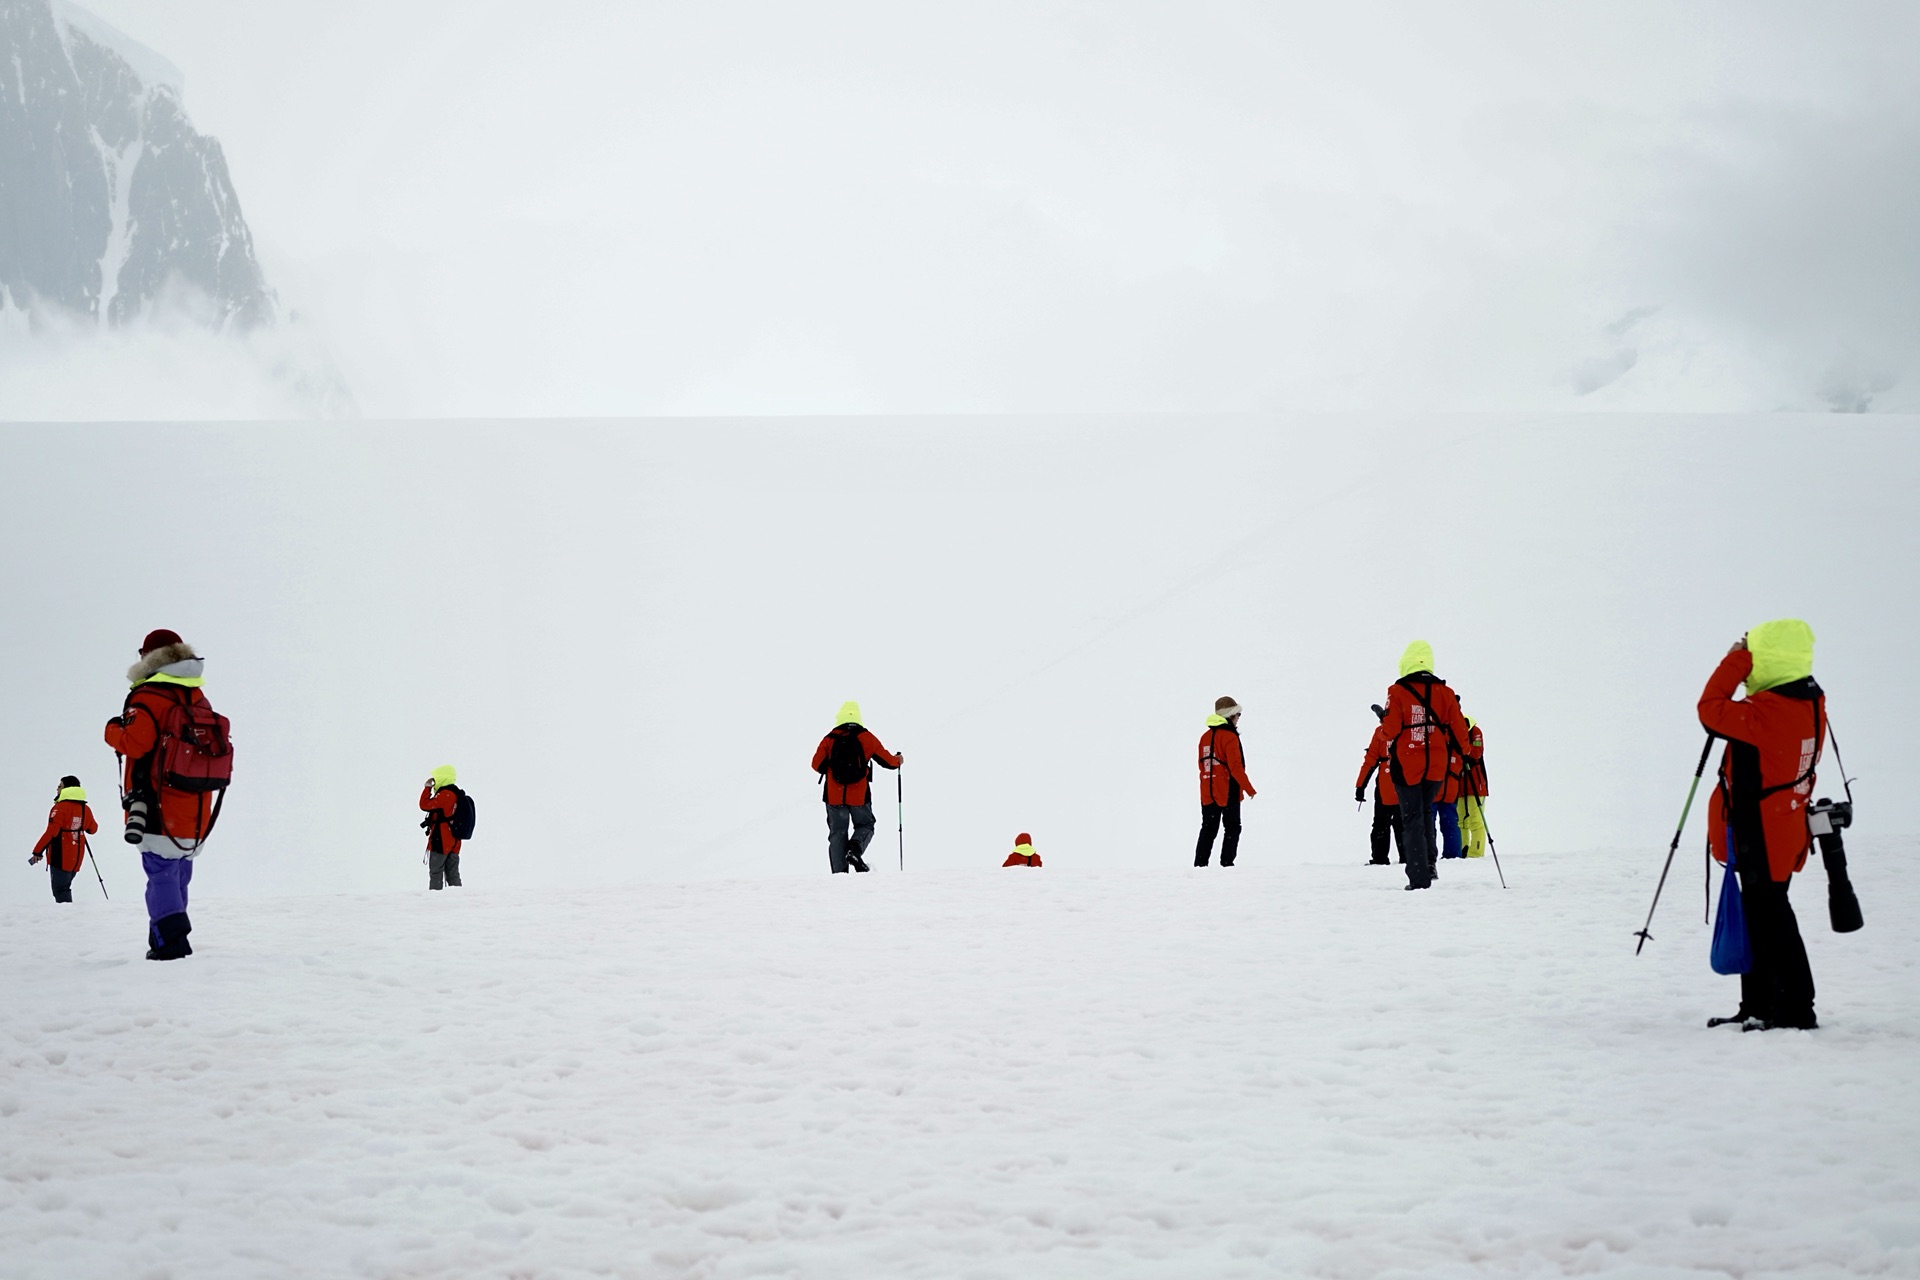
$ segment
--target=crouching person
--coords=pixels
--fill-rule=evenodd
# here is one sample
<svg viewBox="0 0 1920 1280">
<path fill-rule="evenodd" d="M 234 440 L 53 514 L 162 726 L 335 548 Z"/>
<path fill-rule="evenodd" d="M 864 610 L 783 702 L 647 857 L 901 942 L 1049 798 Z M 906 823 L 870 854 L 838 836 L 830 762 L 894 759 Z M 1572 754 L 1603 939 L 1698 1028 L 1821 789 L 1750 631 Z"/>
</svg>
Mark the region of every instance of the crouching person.
<svg viewBox="0 0 1920 1280">
<path fill-rule="evenodd" d="M 455 783 L 456 771 L 450 764 L 435 768 L 424 786 L 418 807 L 427 814 L 420 825 L 427 831 L 427 855 L 430 890 L 441 890 L 443 886 L 462 887 L 460 856 L 464 841 L 472 835 L 472 802 Z"/>
<path fill-rule="evenodd" d="M 63 776 L 43 835 L 35 846 L 29 860 L 30 866 L 45 858 L 49 867 L 53 897 L 58 904 L 73 902 L 71 885 L 76 874 L 81 868 L 86 852 L 85 835 L 98 832 L 97 822 L 87 802 L 87 794 L 76 775 Z"/>
<path fill-rule="evenodd" d="M 132 686 L 119 717 L 107 722 L 103 737 L 122 760 L 124 839 L 139 848 L 146 877 L 146 901 L 149 918 L 148 960 L 171 960 L 191 955 L 188 892 L 195 860 L 216 823 L 231 775 L 232 754 L 228 719 L 213 712 L 203 691 L 203 659 L 173 631 L 153 630 L 141 644 L 140 659 L 127 673 Z"/>
</svg>

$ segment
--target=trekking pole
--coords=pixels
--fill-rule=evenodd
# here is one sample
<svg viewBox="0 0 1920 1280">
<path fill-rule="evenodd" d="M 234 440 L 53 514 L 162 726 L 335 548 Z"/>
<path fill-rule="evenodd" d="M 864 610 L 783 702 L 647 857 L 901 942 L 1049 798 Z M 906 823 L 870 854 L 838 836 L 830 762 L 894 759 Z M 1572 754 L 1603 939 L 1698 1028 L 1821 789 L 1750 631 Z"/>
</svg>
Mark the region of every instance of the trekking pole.
<svg viewBox="0 0 1920 1280">
<path fill-rule="evenodd" d="M 903 774 L 902 770 L 896 770 L 897 808 L 898 837 L 899 845 L 899 870 L 904 871 L 904 829 L 903 806 Z"/>
<path fill-rule="evenodd" d="M 1497 855 L 1497 849 L 1490 828 L 1486 821 L 1484 807 L 1477 804 L 1476 796 L 1476 807 L 1478 807 L 1489 850 L 1493 858 L 1502 889 L 1509 888 L 1504 879 L 1504 874 Z M 1464 765 L 1468 765 L 1471 759 L 1454 734 L 1450 725 L 1442 720 L 1441 726 L 1445 732 L 1453 752 L 1461 757 Z M 1432 710 L 1428 708 L 1429 717 L 1432 718 Z"/>
<path fill-rule="evenodd" d="M 1708 730 L 1699 762 L 1692 780 L 1683 810 L 1666 858 L 1647 917 L 1642 929 L 1635 934 L 1640 940 L 1636 945 L 1635 955 L 1639 955 L 1646 941 L 1651 940 L 1649 929 L 1662 890 L 1681 837 L 1716 735 Z"/>
<path fill-rule="evenodd" d="M 90 844 L 83 831 L 81 835 L 83 847 L 83 854 L 96 872 L 96 877 L 102 889 L 103 897 L 110 901 L 110 896 L 107 891 L 97 863 L 97 858 L 93 857 Z"/>
<path fill-rule="evenodd" d="M 1490 828 L 1486 820 L 1484 806 L 1479 803 L 1479 798 L 1475 796 L 1475 806 L 1478 810 L 1484 832 L 1487 840 L 1489 851 L 1492 855 L 1496 867 L 1496 871 L 1503 889 L 1508 888 L 1497 854 L 1497 849 Z"/>
</svg>

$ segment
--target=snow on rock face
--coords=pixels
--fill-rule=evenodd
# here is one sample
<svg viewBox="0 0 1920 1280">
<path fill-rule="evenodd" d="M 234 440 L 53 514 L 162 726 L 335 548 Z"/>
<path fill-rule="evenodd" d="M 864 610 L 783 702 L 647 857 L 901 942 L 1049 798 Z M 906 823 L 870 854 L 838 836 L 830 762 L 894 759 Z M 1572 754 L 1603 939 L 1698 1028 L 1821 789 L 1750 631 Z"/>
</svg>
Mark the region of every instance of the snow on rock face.
<svg viewBox="0 0 1920 1280">
<path fill-rule="evenodd" d="M 206 302 L 205 321 L 216 328 L 253 326 L 274 318 L 275 299 L 264 278 L 218 142 L 194 131 L 180 104 L 178 74 L 165 62 L 69 4 L 56 13 L 49 0 L 0 0 L 0 286 L 12 307 L 26 311 L 47 308 L 108 324 L 124 324 L 169 289 L 184 288 Z"/>
<path fill-rule="evenodd" d="M 1705 1030 L 1704 1017 L 1733 1010 L 1737 983 L 1710 975 L 1696 892 L 1676 875 L 1645 956 L 1632 952 L 1660 853 L 1509 856 L 1503 892 L 1488 861 L 1447 864 L 1434 891 L 1407 895 L 1397 869 L 1346 866 L 1093 874 L 1065 870 L 961 873 L 744 881 L 513 896 L 487 887 L 489 854 L 472 855 L 463 892 L 195 903 L 195 958 L 145 964 L 136 873 L 107 851 L 116 899 L 0 912 L 0 1207 L 9 1276 L 616 1276 L 1157 1277 L 1915 1274 L 1914 1164 L 1920 1121 L 1910 1097 L 1920 879 L 1908 841 L 1859 842 L 1852 858 L 1869 928 L 1843 937 L 1827 931 L 1817 868 L 1795 889 L 1826 1024 L 1815 1033 Z M 194 888 L 218 886 L 221 862 L 208 858 Z"/>
</svg>

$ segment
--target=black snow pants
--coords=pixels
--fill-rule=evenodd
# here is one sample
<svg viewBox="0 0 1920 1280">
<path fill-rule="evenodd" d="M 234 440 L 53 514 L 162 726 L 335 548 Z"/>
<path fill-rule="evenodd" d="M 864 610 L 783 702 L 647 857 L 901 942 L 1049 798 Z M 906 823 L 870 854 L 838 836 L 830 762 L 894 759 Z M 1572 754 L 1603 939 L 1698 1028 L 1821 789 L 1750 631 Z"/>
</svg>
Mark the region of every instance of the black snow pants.
<svg viewBox="0 0 1920 1280">
<path fill-rule="evenodd" d="M 1373 821 L 1370 834 L 1372 863 L 1383 865 L 1388 864 L 1389 844 L 1398 845 L 1400 850 L 1399 860 L 1404 863 L 1406 859 L 1404 838 L 1400 828 L 1400 813 L 1397 806 L 1385 803 L 1380 797 L 1377 783 L 1374 789 Z"/>
<path fill-rule="evenodd" d="M 1741 861 L 1737 869 L 1752 955 L 1752 967 L 1741 979 L 1741 1013 L 1778 1025 L 1792 1027 L 1816 1026 L 1814 1010 L 1815 989 L 1807 954 L 1788 895 L 1789 882 L 1775 882 L 1764 863 L 1752 871 Z"/>
<path fill-rule="evenodd" d="M 78 872 L 72 871 L 64 871 L 55 866 L 50 869 L 52 893 L 55 901 L 59 903 L 71 903 L 73 899 L 71 886 Z"/>
<path fill-rule="evenodd" d="M 1224 827 L 1224 838 L 1221 844 L 1220 865 L 1234 866 L 1242 828 L 1240 814 L 1242 791 L 1237 781 L 1229 780 L 1229 795 L 1226 805 L 1203 804 L 1202 824 L 1197 843 L 1194 866 L 1208 866 L 1216 834 Z"/>
<path fill-rule="evenodd" d="M 1399 830 L 1402 842 L 1401 846 L 1409 886 L 1419 889 L 1430 887 L 1434 874 L 1434 850 L 1432 846 L 1432 817 L 1433 797 L 1439 792 L 1439 782 L 1395 783 L 1399 801 Z"/>
</svg>

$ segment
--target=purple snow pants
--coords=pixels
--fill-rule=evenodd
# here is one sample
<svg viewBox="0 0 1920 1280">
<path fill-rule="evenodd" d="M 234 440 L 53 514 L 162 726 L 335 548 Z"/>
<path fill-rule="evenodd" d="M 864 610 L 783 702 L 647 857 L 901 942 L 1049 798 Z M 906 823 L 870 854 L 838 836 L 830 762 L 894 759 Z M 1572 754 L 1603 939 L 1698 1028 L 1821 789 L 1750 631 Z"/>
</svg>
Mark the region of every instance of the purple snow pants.
<svg viewBox="0 0 1920 1280">
<path fill-rule="evenodd" d="M 141 856 L 147 879 L 146 900 L 150 923 L 187 910 L 189 883 L 192 877 L 193 861 L 187 858 L 169 859 L 144 850 Z M 160 945 L 156 934 L 154 945 Z"/>
</svg>

